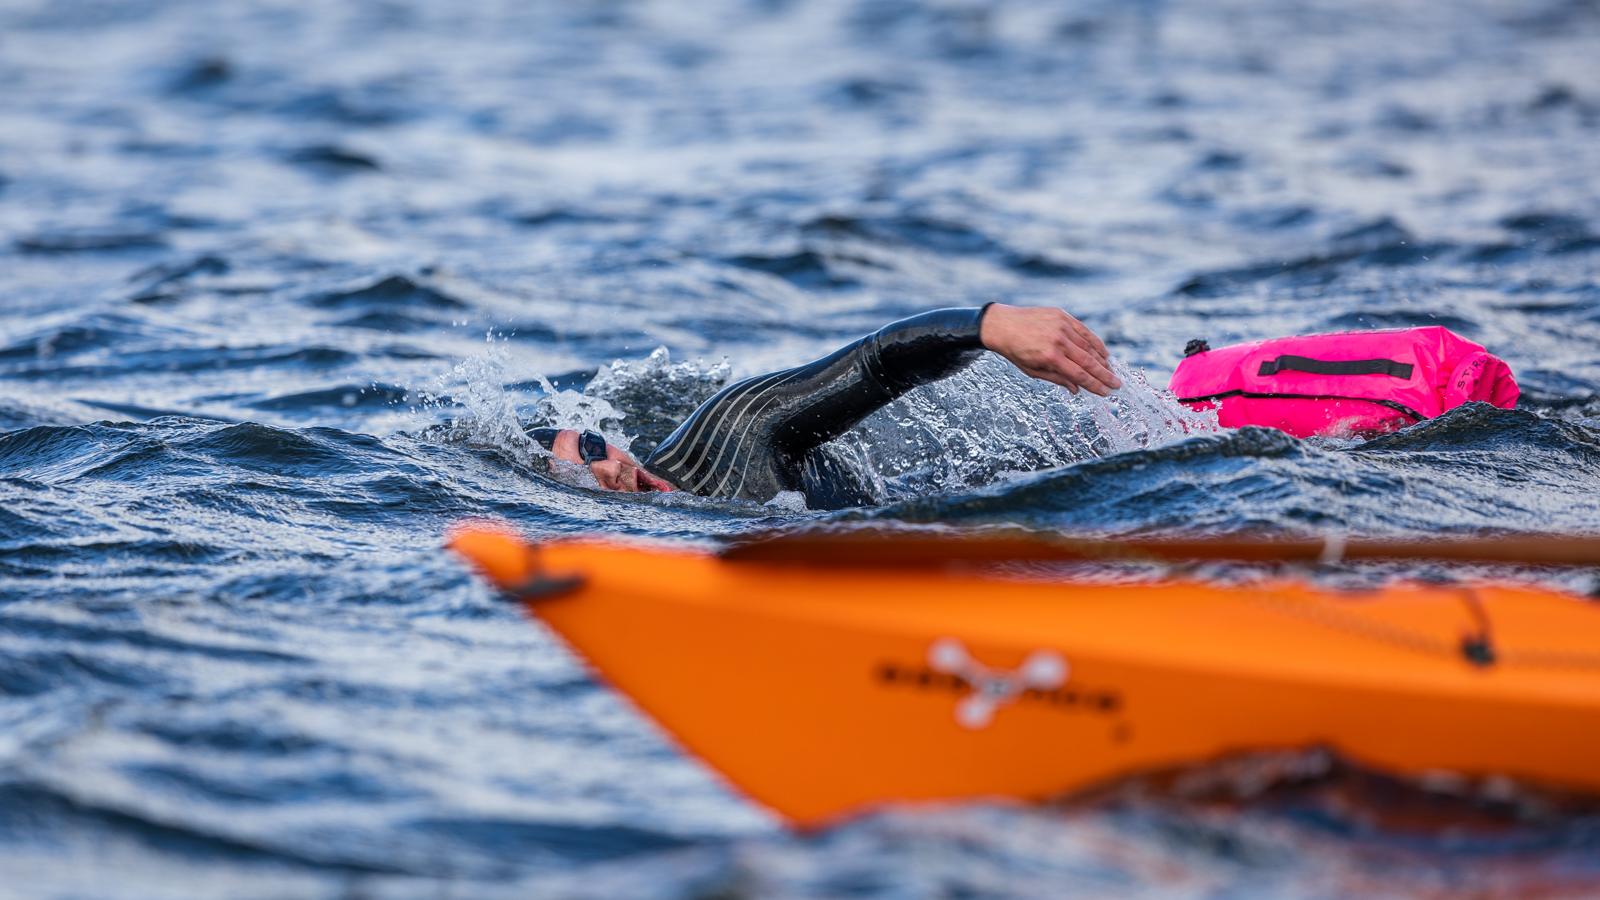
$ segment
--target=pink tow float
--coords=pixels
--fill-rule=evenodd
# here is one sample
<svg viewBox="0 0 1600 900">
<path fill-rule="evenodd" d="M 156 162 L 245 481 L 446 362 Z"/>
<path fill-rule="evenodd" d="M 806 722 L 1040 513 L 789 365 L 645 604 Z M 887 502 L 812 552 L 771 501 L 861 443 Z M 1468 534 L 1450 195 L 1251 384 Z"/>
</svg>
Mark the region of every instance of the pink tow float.
<svg viewBox="0 0 1600 900">
<path fill-rule="evenodd" d="M 1169 387 L 1191 409 L 1215 409 L 1221 426 L 1233 428 L 1252 425 L 1277 428 L 1297 437 L 1366 435 L 1391 431 L 1440 414 L 1469 401 L 1484 401 L 1503 408 L 1512 408 L 1521 393 L 1508 365 L 1483 347 L 1439 326 L 1289 337 L 1211 349 L 1202 341 L 1191 341 Z"/>
</svg>

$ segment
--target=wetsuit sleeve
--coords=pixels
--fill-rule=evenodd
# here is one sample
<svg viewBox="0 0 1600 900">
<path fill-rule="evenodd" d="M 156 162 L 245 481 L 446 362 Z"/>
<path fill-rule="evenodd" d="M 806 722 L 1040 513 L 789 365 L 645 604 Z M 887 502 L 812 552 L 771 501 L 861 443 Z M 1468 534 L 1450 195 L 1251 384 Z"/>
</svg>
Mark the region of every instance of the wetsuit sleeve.
<svg viewBox="0 0 1600 900">
<path fill-rule="evenodd" d="M 984 308 L 942 309 L 897 321 L 820 359 L 801 366 L 740 381 L 709 399 L 644 461 L 644 467 L 682 489 L 707 496 L 768 500 L 780 491 L 801 489 L 800 463 L 807 451 L 840 435 L 878 409 L 917 386 L 944 378 L 969 365 L 984 350 L 979 334 Z"/>
<path fill-rule="evenodd" d="M 841 435 L 870 414 L 915 387 L 945 378 L 971 364 L 984 350 L 979 335 L 984 308 L 941 309 L 895 322 L 825 358 L 836 363 L 818 368 L 807 381 L 808 388 L 776 424 L 776 436 L 782 448 L 797 455 Z"/>
</svg>

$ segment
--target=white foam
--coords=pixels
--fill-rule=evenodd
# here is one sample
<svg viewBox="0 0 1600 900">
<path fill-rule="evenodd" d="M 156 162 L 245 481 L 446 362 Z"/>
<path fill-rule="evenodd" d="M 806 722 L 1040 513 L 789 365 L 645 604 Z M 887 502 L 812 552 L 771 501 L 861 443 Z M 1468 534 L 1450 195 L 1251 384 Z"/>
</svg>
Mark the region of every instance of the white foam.
<svg viewBox="0 0 1600 900">
<path fill-rule="evenodd" d="M 1188 410 L 1168 391 L 1151 386 L 1143 372 L 1113 360 L 1112 367 L 1125 384 L 1105 399 L 1082 390 L 1074 396 L 1065 388 L 1025 376 L 1001 358 L 990 356 L 950 379 L 914 391 L 869 418 L 841 440 L 880 480 L 912 476 L 918 483 L 949 491 L 992 483 L 1010 474 L 1065 466 L 1088 459 L 1167 445 L 1190 436 L 1219 430 L 1214 414 Z"/>
</svg>

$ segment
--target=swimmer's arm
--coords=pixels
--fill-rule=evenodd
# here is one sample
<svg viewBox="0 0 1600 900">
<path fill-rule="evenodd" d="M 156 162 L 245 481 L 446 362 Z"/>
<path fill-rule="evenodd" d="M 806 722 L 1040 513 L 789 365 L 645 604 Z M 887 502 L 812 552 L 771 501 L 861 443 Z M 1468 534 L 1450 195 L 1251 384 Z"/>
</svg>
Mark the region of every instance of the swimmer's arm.
<svg viewBox="0 0 1600 900">
<path fill-rule="evenodd" d="M 941 309 L 893 322 L 819 360 L 785 373 L 780 390 L 792 399 L 776 407 L 772 433 L 779 448 L 796 460 L 813 448 L 839 436 L 873 412 L 917 386 L 940 380 L 966 367 L 982 353 L 981 324 L 990 307 Z"/>
<path fill-rule="evenodd" d="M 939 310 L 893 323 L 863 341 L 869 371 L 897 397 L 912 387 L 945 378 L 971 362 L 976 350 L 987 349 L 998 353 L 1031 377 L 1058 383 L 1076 393 L 1080 387 L 1103 396 L 1122 385 L 1109 367 L 1107 348 L 1099 338 L 1076 318 L 1057 308 L 1027 308 L 991 303 L 981 308 Z"/>
<path fill-rule="evenodd" d="M 915 387 L 948 377 L 973 362 L 985 349 L 1000 353 L 1029 375 L 1069 386 L 1081 385 L 1100 393 L 1120 385 L 1106 366 L 1104 345 L 1070 315 L 1055 309 L 1024 309 L 993 303 L 983 307 L 943 309 L 900 320 L 806 365 L 741 381 L 708 400 L 644 461 L 645 469 L 681 487 L 707 480 L 706 468 L 738 464 L 740 449 L 771 439 L 771 449 L 793 462 L 811 449 L 842 434 L 870 414 Z"/>
<path fill-rule="evenodd" d="M 1108 367 L 1105 346 L 1085 326 L 1061 310 L 1019 308 L 991 302 L 985 307 L 942 309 L 897 321 L 817 362 L 795 371 L 805 375 L 786 387 L 807 399 L 788 406 L 776 433 L 787 451 L 798 455 L 841 434 L 870 414 L 913 388 L 948 377 L 973 362 L 986 349 L 999 353 L 1028 375 L 1061 384 L 1076 392 L 1079 385 L 1101 395 L 1121 385 Z"/>
</svg>

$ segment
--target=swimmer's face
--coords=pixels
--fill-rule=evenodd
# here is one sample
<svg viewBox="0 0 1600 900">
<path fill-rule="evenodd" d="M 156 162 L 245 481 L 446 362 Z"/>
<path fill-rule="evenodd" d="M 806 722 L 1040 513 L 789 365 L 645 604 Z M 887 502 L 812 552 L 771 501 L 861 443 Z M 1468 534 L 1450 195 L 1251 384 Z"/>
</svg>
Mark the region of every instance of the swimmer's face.
<svg viewBox="0 0 1600 900">
<path fill-rule="evenodd" d="M 591 463 L 587 466 L 602 488 L 626 492 L 671 491 L 676 490 L 670 483 L 644 470 L 632 456 L 616 447 L 607 445 L 607 459 Z M 579 451 L 578 432 L 573 430 L 561 430 L 552 443 L 552 453 L 557 459 L 581 465 L 583 461 Z"/>
</svg>

